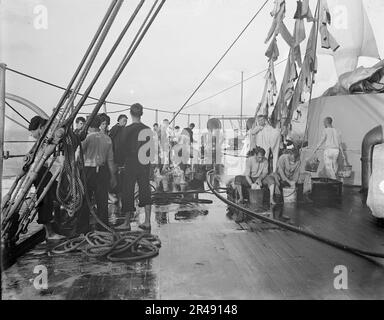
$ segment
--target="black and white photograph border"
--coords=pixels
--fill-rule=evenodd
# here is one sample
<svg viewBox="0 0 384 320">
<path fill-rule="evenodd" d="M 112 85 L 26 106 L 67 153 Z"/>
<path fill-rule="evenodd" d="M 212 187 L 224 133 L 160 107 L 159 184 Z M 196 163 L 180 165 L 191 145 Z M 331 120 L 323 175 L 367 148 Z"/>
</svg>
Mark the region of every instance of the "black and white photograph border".
<svg viewBox="0 0 384 320">
<path fill-rule="evenodd" d="M 384 61 L 383 0 L 47 0 L 0 0 L 0 114 L 1 300 L 146 300 L 145 305 L 139 305 L 142 316 L 163 316 L 177 318 L 188 316 L 239 316 L 242 312 L 240 300 L 384 300 Z M 186 305 L 171 303 L 179 300 L 192 301 Z"/>
</svg>

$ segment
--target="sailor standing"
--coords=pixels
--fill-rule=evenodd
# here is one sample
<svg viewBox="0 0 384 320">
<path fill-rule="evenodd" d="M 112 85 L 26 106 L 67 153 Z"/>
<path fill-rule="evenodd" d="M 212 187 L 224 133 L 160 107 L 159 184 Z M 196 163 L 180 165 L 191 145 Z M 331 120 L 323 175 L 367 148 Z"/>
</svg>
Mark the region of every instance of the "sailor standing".
<svg viewBox="0 0 384 320">
<path fill-rule="evenodd" d="M 116 185 L 115 167 L 114 163 L 112 141 L 110 137 L 100 131 L 101 120 L 99 116 L 95 116 L 90 125 L 89 132 L 86 138 L 82 143 L 83 154 L 84 158 L 84 169 L 88 195 L 91 200 L 93 196 L 97 206 L 97 215 L 104 224 L 108 225 L 108 188 L 109 184 L 113 189 Z M 78 227 L 77 232 L 80 234 L 89 232 L 89 208 L 86 200 L 84 199 L 82 208 L 80 210 Z M 98 225 L 98 229 L 102 228 Z"/>
<path fill-rule="evenodd" d="M 130 114 L 133 122 L 128 126 L 124 128 L 124 135 L 119 148 L 125 152 L 125 164 L 123 190 L 123 201 L 122 211 L 125 215 L 125 222 L 117 228 L 120 229 L 131 230 L 131 219 L 136 210 L 135 203 L 135 185 L 138 184 L 139 188 L 139 207 L 145 208 L 145 220 L 143 224 L 139 225 L 139 228 L 148 231 L 151 229 L 151 215 L 152 201 L 151 196 L 150 173 L 151 166 L 149 159 L 153 148 L 145 148 L 153 143 L 153 134 L 151 129 L 140 121 L 143 114 L 143 108 L 141 104 L 136 103 L 131 106 Z"/>
<path fill-rule="evenodd" d="M 122 211 L 126 217 L 125 222 L 117 228 L 120 229 L 131 230 L 130 222 L 133 215 L 136 210 L 135 205 L 135 185 L 138 184 L 139 194 L 139 207 L 144 207 L 145 211 L 145 220 L 143 224 L 139 225 L 139 228 L 148 231 L 151 229 L 151 208 L 152 202 L 151 197 L 150 174 L 150 158 L 154 148 L 149 147 L 153 142 L 153 134 L 151 129 L 140 121 L 143 114 L 143 106 L 137 103 L 131 106 L 130 113 L 133 122 L 128 126 L 124 128 L 123 137 L 119 148 L 125 152 L 124 160 L 125 166 L 123 182 L 122 199 Z"/>
<path fill-rule="evenodd" d="M 324 163 L 327 177 L 332 179 L 336 179 L 336 175 L 338 170 L 338 159 L 340 152 L 345 162 L 345 155 L 341 143 L 341 136 L 339 132 L 333 127 L 333 120 L 330 116 L 324 119 L 324 126 L 325 128 L 322 134 L 320 141 L 317 146 L 314 150 L 311 157 L 313 157 L 317 151 L 325 143 L 324 156 Z"/>
</svg>

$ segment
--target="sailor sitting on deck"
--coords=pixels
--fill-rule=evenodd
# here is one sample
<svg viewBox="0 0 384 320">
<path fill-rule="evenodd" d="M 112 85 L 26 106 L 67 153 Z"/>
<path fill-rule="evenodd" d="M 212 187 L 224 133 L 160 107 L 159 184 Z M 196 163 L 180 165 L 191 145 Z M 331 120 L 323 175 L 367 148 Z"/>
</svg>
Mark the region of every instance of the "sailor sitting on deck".
<svg viewBox="0 0 384 320">
<path fill-rule="evenodd" d="M 246 161 L 246 167 L 244 175 L 235 177 L 235 184 L 237 191 L 239 195 L 239 203 L 244 203 L 243 187 L 247 188 L 260 189 L 264 183 L 264 179 L 268 176 L 268 162 L 265 156 L 266 153 L 264 149 L 257 147 L 251 151 Z"/>
<path fill-rule="evenodd" d="M 270 175 L 265 179 L 265 183 L 268 185 L 270 192 L 270 204 L 277 204 L 274 200 L 274 194 L 281 194 L 281 190 L 284 188 L 296 188 L 296 184 L 300 183 L 304 183 L 303 190 L 304 196 L 307 201 L 310 201 L 306 196 L 311 190 L 311 175 L 308 173 L 301 173 L 300 170 L 301 164 L 300 157 L 300 153 L 298 149 L 289 149 L 279 158 L 276 171 Z"/>
</svg>

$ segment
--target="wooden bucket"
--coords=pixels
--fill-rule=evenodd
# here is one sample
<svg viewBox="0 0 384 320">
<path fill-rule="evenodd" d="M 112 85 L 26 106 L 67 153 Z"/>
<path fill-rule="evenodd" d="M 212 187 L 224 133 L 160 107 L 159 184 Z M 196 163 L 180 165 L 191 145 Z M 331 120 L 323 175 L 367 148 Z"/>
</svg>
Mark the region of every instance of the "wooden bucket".
<svg viewBox="0 0 384 320">
<path fill-rule="evenodd" d="M 250 204 L 258 206 L 263 206 L 264 192 L 264 190 L 263 189 L 257 190 L 250 189 L 249 192 L 249 200 Z"/>
<path fill-rule="evenodd" d="M 297 193 L 296 188 L 283 188 L 283 191 L 284 203 L 296 203 L 297 201 Z"/>
</svg>

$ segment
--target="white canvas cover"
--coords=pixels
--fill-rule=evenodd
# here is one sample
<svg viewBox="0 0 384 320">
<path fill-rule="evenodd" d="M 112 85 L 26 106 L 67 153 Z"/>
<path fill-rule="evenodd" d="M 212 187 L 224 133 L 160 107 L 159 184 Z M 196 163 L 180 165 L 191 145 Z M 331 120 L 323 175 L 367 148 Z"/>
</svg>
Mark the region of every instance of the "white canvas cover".
<svg viewBox="0 0 384 320">
<path fill-rule="evenodd" d="M 368 196 L 367 203 L 371 210 L 373 215 L 378 218 L 384 218 L 384 156 L 384 144 L 375 146 L 373 154 L 373 158 L 372 175 L 370 179 L 369 186 L 369 191 Z"/>
</svg>

